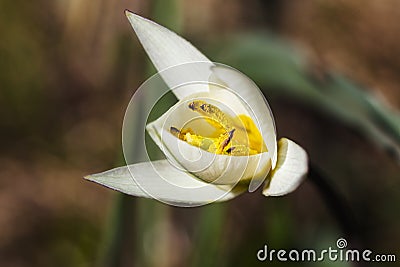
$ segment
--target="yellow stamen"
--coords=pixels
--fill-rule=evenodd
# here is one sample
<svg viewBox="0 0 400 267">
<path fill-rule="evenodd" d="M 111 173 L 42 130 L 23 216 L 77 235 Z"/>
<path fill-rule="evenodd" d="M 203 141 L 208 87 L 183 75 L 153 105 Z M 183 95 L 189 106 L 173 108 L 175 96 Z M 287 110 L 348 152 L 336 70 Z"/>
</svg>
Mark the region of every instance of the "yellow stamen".
<svg viewBox="0 0 400 267">
<path fill-rule="evenodd" d="M 258 129 L 252 119 L 248 116 L 243 114 L 232 118 L 220 110 L 219 108 L 204 101 L 199 100 L 195 100 L 188 105 L 189 108 L 196 112 L 200 113 L 208 123 L 216 129 L 216 137 L 207 137 L 195 134 L 192 129 L 182 129 L 180 130 L 174 127 L 170 127 L 170 132 L 178 138 L 192 145 L 213 153 L 238 156 L 259 154 L 257 153 L 267 152 L 267 148 Z"/>
</svg>

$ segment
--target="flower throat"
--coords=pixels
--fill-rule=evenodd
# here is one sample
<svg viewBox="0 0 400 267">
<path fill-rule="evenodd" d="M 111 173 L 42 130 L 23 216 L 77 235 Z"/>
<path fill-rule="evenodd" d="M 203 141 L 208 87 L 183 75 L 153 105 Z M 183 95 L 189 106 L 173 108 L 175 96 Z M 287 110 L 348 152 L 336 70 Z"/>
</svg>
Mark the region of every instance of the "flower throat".
<svg viewBox="0 0 400 267">
<path fill-rule="evenodd" d="M 194 100 L 187 105 L 189 109 L 200 114 L 209 124 L 215 128 L 215 132 L 210 136 L 202 136 L 198 134 L 190 128 L 179 129 L 174 126 L 170 127 L 170 132 L 179 139 L 209 152 L 217 154 L 237 156 L 253 155 L 268 151 L 267 148 L 258 129 L 253 121 L 249 116 L 242 114 L 232 118 L 217 107 L 202 100 Z"/>
</svg>

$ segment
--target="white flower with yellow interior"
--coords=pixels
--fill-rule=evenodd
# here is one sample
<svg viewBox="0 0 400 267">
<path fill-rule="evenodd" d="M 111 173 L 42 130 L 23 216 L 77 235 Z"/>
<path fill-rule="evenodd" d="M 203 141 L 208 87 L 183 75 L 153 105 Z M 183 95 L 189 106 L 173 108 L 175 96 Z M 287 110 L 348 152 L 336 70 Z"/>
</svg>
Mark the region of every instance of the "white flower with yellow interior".
<svg viewBox="0 0 400 267">
<path fill-rule="evenodd" d="M 295 190 L 308 173 L 308 160 L 306 152 L 298 145 L 289 139 L 281 138 L 278 143 L 273 115 L 265 98 L 254 82 L 244 74 L 228 66 L 212 62 L 187 41 L 171 31 L 149 20 L 127 11 L 126 14 L 134 30 L 158 72 L 140 88 L 142 92 L 158 86 L 159 79 L 166 83 L 166 89 L 161 89 L 154 98 L 153 105 L 168 89 L 173 92 L 178 101 L 157 119 L 148 123 L 145 127 L 150 136 L 165 155 L 165 159 L 153 161 L 149 160 L 133 164 L 129 159 L 126 166 L 85 177 L 86 179 L 134 196 L 154 198 L 165 203 L 182 206 L 196 206 L 218 201 L 228 200 L 246 191 L 252 192 L 264 184 L 262 191 L 265 196 L 278 196 L 287 194 Z M 138 116 L 143 116 L 151 110 L 152 106 L 144 107 L 137 97 L 128 107 L 125 119 L 127 125 Z M 124 151 L 130 149 L 130 133 L 124 127 Z M 141 129 L 136 126 L 136 132 Z M 138 142 L 144 143 L 144 138 Z"/>
</svg>

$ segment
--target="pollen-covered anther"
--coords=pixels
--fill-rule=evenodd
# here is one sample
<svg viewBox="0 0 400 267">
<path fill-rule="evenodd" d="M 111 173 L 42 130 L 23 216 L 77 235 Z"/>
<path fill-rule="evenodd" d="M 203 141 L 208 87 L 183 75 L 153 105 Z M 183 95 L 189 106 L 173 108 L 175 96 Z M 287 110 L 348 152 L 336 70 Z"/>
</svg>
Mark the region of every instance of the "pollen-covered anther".
<svg viewBox="0 0 400 267">
<path fill-rule="evenodd" d="M 239 115 L 233 118 L 219 109 L 219 108 L 202 100 L 194 100 L 188 104 L 188 108 L 202 115 L 203 119 L 215 128 L 215 132 L 209 136 L 203 136 L 190 129 L 178 129 L 173 126 L 170 128 L 170 132 L 175 136 L 183 141 L 212 153 L 236 156 L 255 155 L 266 151 L 267 150 L 260 133 L 251 118 L 246 115 Z"/>
</svg>

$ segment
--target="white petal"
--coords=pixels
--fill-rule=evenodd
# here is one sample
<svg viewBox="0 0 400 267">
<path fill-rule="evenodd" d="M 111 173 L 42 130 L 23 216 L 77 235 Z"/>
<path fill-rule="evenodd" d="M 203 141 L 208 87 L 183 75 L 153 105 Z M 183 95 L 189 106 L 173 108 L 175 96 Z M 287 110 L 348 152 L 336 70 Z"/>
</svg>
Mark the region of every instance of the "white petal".
<svg viewBox="0 0 400 267">
<path fill-rule="evenodd" d="M 304 149 L 297 144 L 290 140 L 285 138 L 281 138 L 278 143 L 278 158 L 276 168 L 271 172 L 270 179 L 270 183 L 266 185 L 263 190 L 263 194 L 267 196 L 279 196 L 287 194 L 295 190 L 300 184 L 306 176 L 308 169 L 308 158 L 307 154 Z"/>
<path fill-rule="evenodd" d="M 203 135 L 207 135 L 209 124 L 200 116 L 201 120 L 196 119 L 199 115 L 188 108 L 188 103 L 192 100 L 189 98 L 180 101 L 172 107 L 161 117 L 152 123 L 148 124 L 146 128 L 150 135 L 166 156 L 169 161 L 177 168 L 188 171 L 203 180 L 209 182 L 222 185 L 232 185 L 241 182 L 253 180 L 262 183 L 266 177 L 271 167 L 271 153 L 267 152 L 249 156 L 234 156 L 214 154 L 189 144 L 172 135 L 169 130 L 171 126 L 178 128 L 190 128 L 195 129 L 198 134 Z M 198 124 L 193 127 L 184 123 L 188 122 L 194 121 Z M 195 99 L 201 99 L 204 95 L 196 95 Z M 208 97 L 208 102 L 214 100 Z M 203 134 L 197 131 L 204 131 Z"/>
<path fill-rule="evenodd" d="M 165 160 L 159 161 L 139 163 L 110 170 L 97 174 L 86 176 L 85 179 L 95 182 L 115 190 L 131 195 L 141 197 L 153 198 L 166 203 L 181 206 L 196 206 L 210 203 L 216 201 L 225 201 L 235 197 L 243 191 L 236 189 L 230 192 L 228 188 L 217 186 L 198 180 L 188 173 L 182 172 L 173 167 Z"/>
<path fill-rule="evenodd" d="M 263 181 L 267 175 L 271 167 L 270 156 L 268 152 L 247 156 L 235 156 L 223 155 L 211 153 L 197 147 L 191 145 L 177 138 L 168 132 L 164 130 L 161 135 L 163 139 L 164 150 L 168 150 L 170 154 L 174 157 L 174 162 L 178 162 L 183 168 L 203 180 L 209 182 L 222 185 L 231 184 L 235 184 L 239 182 L 249 181 L 254 178 L 254 179 Z"/>
<path fill-rule="evenodd" d="M 206 62 L 212 65 L 209 59 L 190 43 L 175 33 L 160 25 L 152 21 L 130 12 L 126 10 L 126 15 L 145 50 L 156 68 L 159 72 L 171 67 L 182 64 L 192 62 Z M 195 64 L 189 64 L 182 70 L 175 72 L 161 73 L 166 83 L 172 88 L 181 83 L 183 77 L 187 76 L 192 77 L 198 77 L 194 80 L 203 81 L 207 81 L 210 73 L 210 69 L 206 69 L 208 74 L 206 78 L 203 78 L 204 67 L 200 67 Z M 197 86 L 186 91 L 181 90 L 173 93 L 180 99 L 192 93 L 203 91 L 204 88 Z"/>
<path fill-rule="evenodd" d="M 249 111 L 265 142 L 268 150 L 272 157 L 272 168 L 275 168 L 277 157 L 277 153 L 276 130 L 273 116 L 265 98 L 255 83 L 245 75 L 237 70 L 227 66 L 217 65 L 211 69 L 214 76 L 210 77 L 217 83 L 224 83 L 245 102 L 250 110 Z M 223 94 L 225 90 L 221 90 L 212 86 L 210 94 Z M 233 98 L 226 96 L 224 98 L 228 105 L 235 106 L 235 103 L 228 103 Z"/>
</svg>

